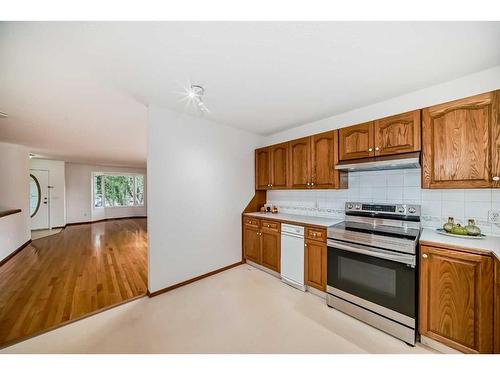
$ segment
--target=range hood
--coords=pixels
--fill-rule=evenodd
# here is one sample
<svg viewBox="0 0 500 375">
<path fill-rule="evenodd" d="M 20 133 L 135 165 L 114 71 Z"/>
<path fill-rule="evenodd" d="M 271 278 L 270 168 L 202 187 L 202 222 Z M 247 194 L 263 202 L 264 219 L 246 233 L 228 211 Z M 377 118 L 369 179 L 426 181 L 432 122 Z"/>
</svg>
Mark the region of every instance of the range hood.
<svg viewBox="0 0 500 375">
<path fill-rule="evenodd" d="M 382 156 L 372 157 L 354 160 L 342 161 L 335 166 L 335 169 L 346 171 L 361 171 L 384 170 L 401 169 L 416 168 L 420 168 L 420 152 L 413 152 L 410 153 L 386 156 Z"/>
</svg>

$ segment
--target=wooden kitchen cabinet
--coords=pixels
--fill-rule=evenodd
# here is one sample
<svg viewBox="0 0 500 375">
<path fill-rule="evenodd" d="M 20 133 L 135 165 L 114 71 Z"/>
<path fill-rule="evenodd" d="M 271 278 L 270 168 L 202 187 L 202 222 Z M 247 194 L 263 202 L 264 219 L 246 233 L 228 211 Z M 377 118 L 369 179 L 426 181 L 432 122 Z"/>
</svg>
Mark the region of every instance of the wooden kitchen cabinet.
<svg viewBox="0 0 500 375">
<path fill-rule="evenodd" d="M 280 264 L 281 260 L 280 255 L 281 244 L 280 229 L 281 225 L 278 221 L 261 220 L 245 217 L 243 227 L 243 239 L 244 257 L 248 260 L 268 268 L 276 272 L 280 273 Z"/>
<path fill-rule="evenodd" d="M 270 157 L 270 150 L 269 146 L 264 148 L 258 149 L 255 152 L 255 172 L 256 186 L 256 190 L 266 190 L 270 188 L 271 180 L 271 175 L 270 170 L 271 166 Z"/>
<path fill-rule="evenodd" d="M 270 172 L 271 176 L 270 179 L 271 189 L 286 189 L 288 186 L 288 142 L 276 145 L 270 146 Z"/>
<path fill-rule="evenodd" d="M 326 291 L 327 265 L 327 255 L 326 232 L 324 229 L 314 228 L 308 228 L 305 229 L 306 236 L 305 241 L 305 281 L 306 285 L 313 287 L 322 291 Z"/>
<path fill-rule="evenodd" d="M 495 299 L 494 304 L 495 308 L 494 323 L 495 327 L 494 328 L 494 354 L 500 354 L 500 262 L 497 258 L 495 261 Z"/>
<path fill-rule="evenodd" d="M 288 188 L 288 143 L 284 143 L 255 150 L 255 168 L 256 190 L 283 189 Z"/>
<path fill-rule="evenodd" d="M 244 231 L 243 237 L 244 245 L 243 243 L 244 249 L 244 254 L 245 258 L 254 262 L 259 263 L 261 262 L 260 237 L 260 231 L 259 227 L 257 227 L 245 224 L 243 229 Z"/>
<path fill-rule="evenodd" d="M 313 135 L 311 138 L 311 168 L 310 166 L 311 174 L 311 188 L 318 189 L 324 189 L 347 188 L 347 173 L 336 170 L 335 167 L 338 162 L 338 131 L 336 130 Z"/>
<path fill-rule="evenodd" d="M 409 112 L 384 118 L 374 122 L 374 151 L 375 156 L 391 155 L 410 152 L 420 151 L 421 147 L 421 121 L 420 110 L 416 110 Z"/>
<path fill-rule="evenodd" d="M 311 156 L 311 146 L 310 137 L 300 138 L 289 142 L 289 158 L 290 188 L 297 189 L 309 188 L 311 179 L 311 168 L 310 170 L 311 162 L 310 160 Z"/>
<path fill-rule="evenodd" d="M 493 317 L 494 313 L 493 292 L 493 259 L 489 256 L 429 246 L 421 246 L 420 265 L 420 321 L 419 328 L 421 334 L 465 353 L 493 353 Z"/>
<path fill-rule="evenodd" d="M 339 160 L 347 160 L 356 159 L 374 156 L 374 121 L 348 127 L 339 129 Z"/>
<path fill-rule="evenodd" d="M 499 187 L 500 173 L 500 125 L 498 121 L 499 111 L 499 91 L 495 91 L 426 108 L 422 112 L 422 140 L 423 144 L 422 163 L 422 188 L 480 188 Z"/>
<path fill-rule="evenodd" d="M 275 231 L 262 228 L 261 233 L 261 251 L 262 255 L 261 264 L 266 267 L 276 272 L 280 273 L 280 239 L 281 241 L 280 233 Z"/>
</svg>

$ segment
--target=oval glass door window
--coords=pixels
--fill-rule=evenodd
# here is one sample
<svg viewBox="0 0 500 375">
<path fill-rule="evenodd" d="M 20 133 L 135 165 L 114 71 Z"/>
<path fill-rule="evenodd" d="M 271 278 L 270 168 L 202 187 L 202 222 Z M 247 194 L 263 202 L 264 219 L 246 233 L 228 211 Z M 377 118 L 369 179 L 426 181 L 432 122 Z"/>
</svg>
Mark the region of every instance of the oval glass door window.
<svg viewBox="0 0 500 375">
<path fill-rule="evenodd" d="M 40 206 L 41 200 L 41 192 L 40 185 L 38 181 L 34 175 L 30 174 L 29 184 L 30 190 L 30 197 L 29 195 L 30 203 L 30 217 L 31 217 L 35 216 Z"/>
</svg>

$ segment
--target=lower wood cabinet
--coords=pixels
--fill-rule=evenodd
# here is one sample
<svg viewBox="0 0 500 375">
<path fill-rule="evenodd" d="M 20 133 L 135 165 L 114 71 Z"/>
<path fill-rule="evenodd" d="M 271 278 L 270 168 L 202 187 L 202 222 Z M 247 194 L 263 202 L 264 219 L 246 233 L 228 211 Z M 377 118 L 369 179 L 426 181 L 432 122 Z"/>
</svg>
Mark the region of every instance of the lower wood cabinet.
<svg viewBox="0 0 500 375">
<path fill-rule="evenodd" d="M 500 261 L 496 258 L 495 265 L 495 301 L 494 303 L 495 307 L 494 326 L 495 324 L 494 331 L 494 353 L 500 354 Z"/>
<path fill-rule="evenodd" d="M 278 222 L 251 219 L 245 219 L 243 226 L 243 246 L 245 259 L 266 267 L 276 272 L 280 273 L 280 264 L 281 260 L 280 255 L 281 241 L 280 232 L 280 223 Z"/>
<path fill-rule="evenodd" d="M 421 246 L 420 257 L 420 320 L 419 329 L 421 334 L 465 353 L 493 353 L 494 293 L 494 283 L 493 260 L 490 256 L 449 249 L 427 246 Z"/>
<path fill-rule="evenodd" d="M 306 285 L 313 287 L 322 291 L 326 291 L 327 263 L 327 255 L 326 232 L 324 229 L 306 228 L 305 250 L 305 281 Z"/>
<path fill-rule="evenodd" d="M 258 227 L 257 228 L 246 224 L 244 226 L 244 233 L 243 237 L 244 245 L 244 251 L 245 259 L 247 259 L 260 264 L 261 255 L 260 244 L 260 231 Z"/>
</svg>

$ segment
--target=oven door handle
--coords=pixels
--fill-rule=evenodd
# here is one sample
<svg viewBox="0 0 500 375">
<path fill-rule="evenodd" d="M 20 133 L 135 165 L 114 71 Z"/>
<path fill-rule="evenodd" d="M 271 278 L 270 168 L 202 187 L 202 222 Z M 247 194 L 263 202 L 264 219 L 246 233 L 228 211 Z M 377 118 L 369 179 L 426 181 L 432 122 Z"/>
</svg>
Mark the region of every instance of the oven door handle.
<svg viewBox="0 0 500 375">
<path fill-rule="evenodd" d="M 332 240 L 328 240 L 326 244 L 330 247 L 333 247 L 352 252 L 384 259 L 406 264 L 410 266 L 414 267 L 416 263 L 416 257 L 413 255 L 409 255 L 399 254 L 389 251 L 362 246 L 358 245 L 348 244 Z"/>
</svg>

